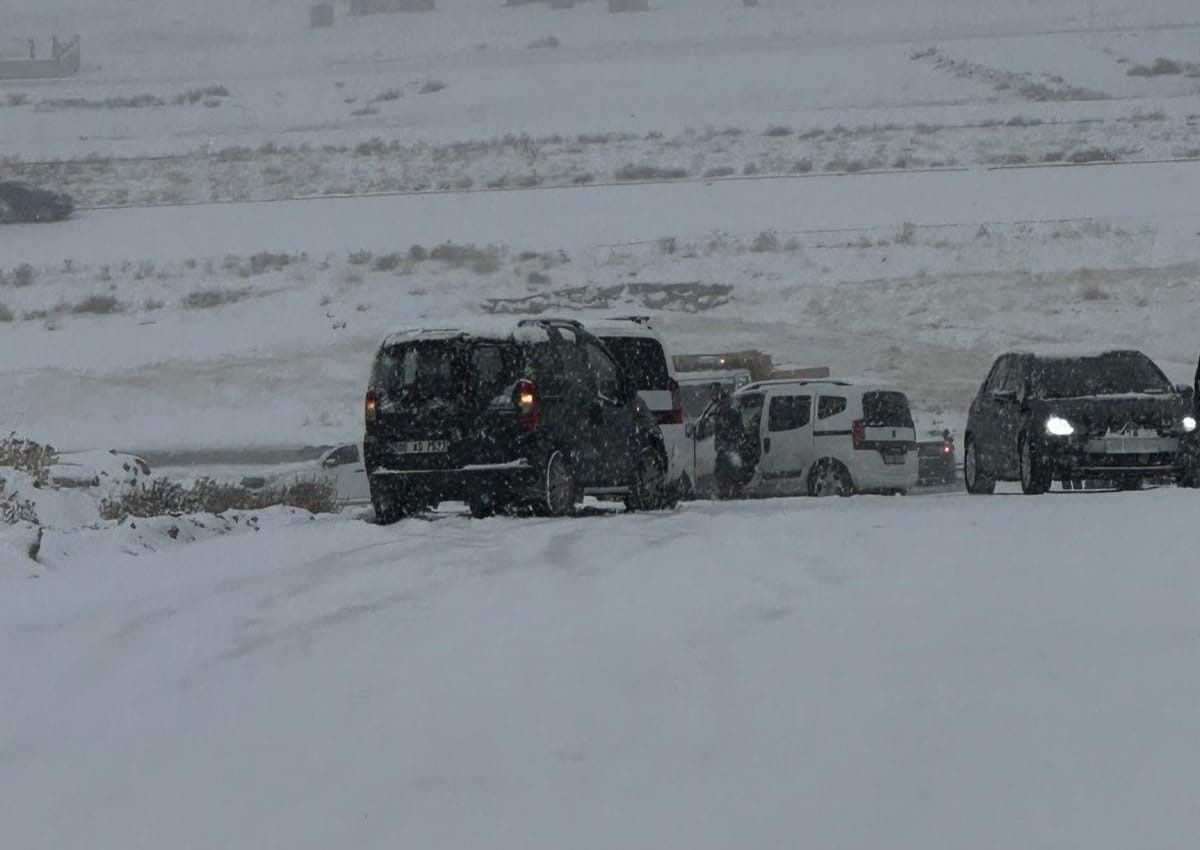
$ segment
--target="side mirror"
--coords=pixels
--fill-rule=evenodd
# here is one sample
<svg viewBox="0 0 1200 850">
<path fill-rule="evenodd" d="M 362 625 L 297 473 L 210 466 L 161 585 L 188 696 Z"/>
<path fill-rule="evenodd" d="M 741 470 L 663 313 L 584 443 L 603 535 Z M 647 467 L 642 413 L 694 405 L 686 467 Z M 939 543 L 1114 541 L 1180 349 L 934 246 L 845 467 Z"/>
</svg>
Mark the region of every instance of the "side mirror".
<svg viewBox="0 0 1200 850">
<path fill-rule="evenodd" d="M 1001 401 L 1012 402 L 1017 400 L 1017 394 L 1015 390 L 1007 389 L 1003 390 L 997 390 L 992 392 L 992 397 L 997 400 Z"/>
<path fill-rule="evenodd" d="M 332 456 L 325 459 L 322 463 L 322 467 L 328 469 L 334 468 L 339 465 L 335 457 Z"/>
</svg>

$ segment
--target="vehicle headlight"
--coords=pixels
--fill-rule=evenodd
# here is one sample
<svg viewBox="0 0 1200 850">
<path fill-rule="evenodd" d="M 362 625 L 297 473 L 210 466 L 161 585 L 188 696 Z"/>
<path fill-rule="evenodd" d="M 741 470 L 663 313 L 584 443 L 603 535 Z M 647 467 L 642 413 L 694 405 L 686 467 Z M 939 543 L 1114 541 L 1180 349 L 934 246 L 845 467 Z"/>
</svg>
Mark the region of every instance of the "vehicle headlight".
<svg viewBox="0 0 1200 850">
<path fill-rule="evenodd" d="M 1061 417 L 1052 415 L 1048 417 L 1045 423 L 1045 429 L 1048 434 L 1055 436 L 1069 436 L 1073 434 L 1075 430 L 1073 425 L 1067 420 Z"/>
<path fill-rule="evenodd" d="M 1184 431 L 1189 433 L 1195 431 L 1197 427 L 1197 421 L 1195 417 L 1188 415 L 1189 416 L 1184 416 L 1181 423 Z"/>
</svg>

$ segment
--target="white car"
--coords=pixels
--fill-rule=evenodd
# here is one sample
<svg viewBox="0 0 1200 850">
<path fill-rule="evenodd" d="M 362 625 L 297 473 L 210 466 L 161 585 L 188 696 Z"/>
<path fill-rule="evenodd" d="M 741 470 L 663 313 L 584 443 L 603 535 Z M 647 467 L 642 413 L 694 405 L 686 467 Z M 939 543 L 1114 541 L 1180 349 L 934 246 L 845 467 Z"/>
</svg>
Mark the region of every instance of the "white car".
<svg viewBox="0 0 1200 850">
<path fill-rule="evenodd" d="M 687 478 L 686 458 L 688 449 L 680 390 L 672 359 L 662 339 L 652 326 L 647 316 L 613 318 L 586 322 L 586 328 L 603 342 L 617 361 L 627 378 L 636 384 L 641 399 L 654 414 L 661 431 L 668 459 L 668 480 L 674 483 L 679 493 L 690 491 L 691 483 Z"/>
<path fill-rule="evenodd" d="M 318 462 L 321 476 L 333 483 L 336 494 L 336 499 L 339 504 L 365 504 L 371 502 L 367 475 L 360 445 L 356 443 L 347 443 L 333 448 L 322 454 Z"/>
<path fill-rule="evenodd" d="M 369 488 L 361 446 L 357 443 L 344 443 L 325 450 L 317 459 L 289 465 L 287 469 L 273 473 L 249 475 L 242 478 L 240 483 L 244 487 L 255 489 L 267 487 L 285 487 L 308 481 L 324 481 L 334 487 L 336 502 L 340 505 L 366 504 L 370 502 Z"/>
<path fill-rule="evenodd" d="M 906 493 L 917 484 L 918 466 L 915 430 L 907 397 L 894 386 L 848 380 L 825 379 L 764 381 L 747 385 L 733 395 L 733 405 L 741 416 L 749 457 L 739 457 L 740 462 L 755 467 L 743 494 L 750 496 L 811 495 L 848 495 L 865 492 Z M 710 496 L 716 493 L 715 405 L 710 405 L 697 423 L 687 426 L 690 447 L 689 470 L 698 495 Z"/>
<path fill-rule="evenodd" d="M 90 450 L 58 454 L 54 464 L 49 467 L 49 479 L 52 486 L 68 488 L 100 488 L 106 491 L 126 491 L 149 485 L 152 470 L 145 460 L 135 455 L 109 450 Z"/>
</svg>

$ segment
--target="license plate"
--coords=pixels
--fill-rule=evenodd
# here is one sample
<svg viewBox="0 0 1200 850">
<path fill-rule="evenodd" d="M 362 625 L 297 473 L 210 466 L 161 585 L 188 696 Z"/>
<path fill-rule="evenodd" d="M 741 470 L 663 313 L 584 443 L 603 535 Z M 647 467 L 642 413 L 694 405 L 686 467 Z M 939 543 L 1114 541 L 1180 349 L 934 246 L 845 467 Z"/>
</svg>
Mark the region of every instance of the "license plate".
<svg viewBox="0 0 1200 850">
<path fill-rule="evenodd" d="M 1158 438 L 1159 434 L 1156 430 L 1146 429 L 1136 429 L 1132 431 L 1120 433 L 1111 431 L 1106 434 L 1106 439 L 1115 440 L 1142 439 L 1147 439 Z"/>
<path fill-rule="evenodd" d="M 448 451 L 448 441 L 444 440 L 417 440 L 415 441 L 406 441 L 398 443 L 398 453 L 405 454 L 444 453 Z"/>
<path fill-rule="evenodd" d="M 900 465 L 904 463 L 906 458 L 906 454 L 902 452 L 900 453 L 884 453 L 883 456 L 884 463 L 890 465 Z"/>
</svg>

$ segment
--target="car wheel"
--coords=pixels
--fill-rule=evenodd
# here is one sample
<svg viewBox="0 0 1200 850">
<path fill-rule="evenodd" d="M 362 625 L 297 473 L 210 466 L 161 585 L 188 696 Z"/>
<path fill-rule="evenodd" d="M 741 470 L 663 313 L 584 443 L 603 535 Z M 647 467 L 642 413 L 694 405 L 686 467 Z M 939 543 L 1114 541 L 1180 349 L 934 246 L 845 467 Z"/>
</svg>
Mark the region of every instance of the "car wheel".
<svg viewBox="0 0 1200 850">
<path fill-rule="evenodd" d="M 964 456 L 964 476 L 967 492 L 971 494 L 990 495 L 994 493 L 995 487 L 995 480 L 987 476 L 983 469 L 978 449 L 973 438 L 968 437 L 965 445 Z"/>
<path fill-rule="evenodd" d="M 1178 487 L 1195 489 L 1200 487 L 1200 468 L 1194 463 L 1189 463 L 1178 471 L 1176 482 Z"/>
<path fill-rule="evenodd" d="M 662 451 L 654 446 L 644 446 L 638 454 L 637 461 L 636 479 L 629 494 L 624 500 L 627 510 L 656 510 L 674 507 L 678 497 L 675 485 L 668 485 L 666 480 L 667 470 L 667 461 Z"/>
<path fill-rule="evenodd" d="M 391 489 L 379 486 L 372 486 L 370 491 L 372 506 L 374 510 L 376 523 L 380 525 L 392 525 L 404 516 L 404 506 Z"/>
<path fill-rule="evenodd" d="M 1045 493 L 1049 488 L 1052 480 L 1050 471 L 1028 437 L 1023 435 L 1019 445 L 1021 485 L 1023 493 L 1027 495 L 1037 495 Z"/>
<path fill-rule="evenodd" d="M 469 512 L 472 517 L 478 519 L 488 518 L 498 513 L 499 507 L 493 495 L 489 493 L 472 496 L 467 501 Z"/>
<path fill-rule="evenodd" d="M 565 455 L 560 450 L 554 450 L 547 460 L 539 484 L 539 491 L 534 503 L 534 511 L 540 515 L 556 517 L 565 516 L 574 508 L 577 494 L 577 488 L 574 473 Z"/>
<path fill-rule="evenodd" d="M 818 497 L 837 496 L 848 497 L 854 493 L 854 487 L 852 479 L 848 471 L 840 462 L 826 457 L 816 462 L 810 471 L 808 478 L 808 492 L 810 496 Z"/>
</svg>

